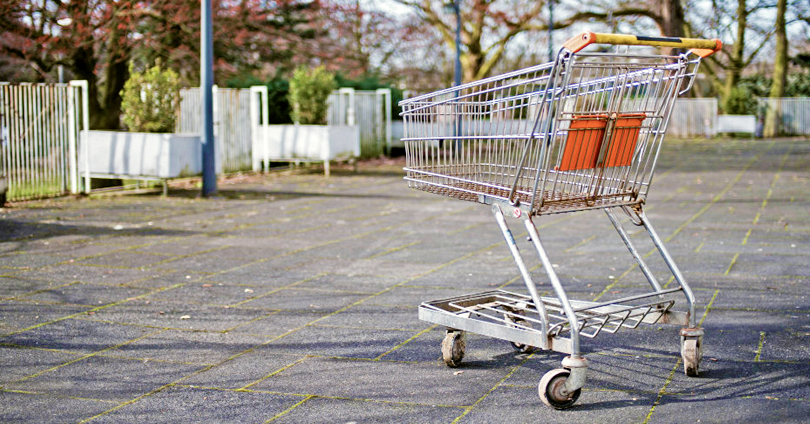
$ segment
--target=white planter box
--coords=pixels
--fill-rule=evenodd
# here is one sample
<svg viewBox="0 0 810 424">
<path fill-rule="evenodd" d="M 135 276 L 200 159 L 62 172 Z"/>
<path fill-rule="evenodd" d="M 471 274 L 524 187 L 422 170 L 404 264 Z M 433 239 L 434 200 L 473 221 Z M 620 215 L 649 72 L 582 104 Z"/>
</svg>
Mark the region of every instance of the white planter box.
<svg viewBox="0 0 810 424">
<path fill-rule="evenodd" d="M 261 157 L 265 161 L 323 161 L 325 165 L 325 174 L 329 172 L 328 167 L 329 161 L 349 159 L 359 157 L 360 153 L 360 140 L 359 127 L 344 125 L 269 125 L 264 127 L 265 132 L 263 151 L 258 154 L 254 153 L 255 157 Z"/>
<path fill-rule="evenodd" d="M 719 133 L 748 133 L 755 134 L 757 121 L 755 115 L 718 115 L 717 127 L 716 132 Z"/>
<path fill-rule="evenodd" d="M 80 175 L 87 179 L 87 189 L 89 192 L 89 178 L 115 178 L 139 180 L 156 180 L 162 182 L 165 195 L 167 188 L 165 179 L 202 175 L 202 147 L 201 136 L 194 134 L 146 133 L 110 131 L 88 131 L 87 142 L 88 156 L 82 149 L 79 153 L 79 165 Z M 222 174 L 222 163 L 220 155 L 216 155 L 216 174 Z"/>
<path fill-rule="evenodd" d="M 91 175 L 100 176 L 106 175 L 119 177 L 123 176 L 160 178 L 165 179 L 198 175 L 202 173 L 202 146 L 200 136 L 193 134 L 143 133 L 108 131 L 89 131 L 87 143 L 89 151 L 89 171 Z M 86 173 L 84 152 L 79 154 L 80 172 Z"/>
</svg>

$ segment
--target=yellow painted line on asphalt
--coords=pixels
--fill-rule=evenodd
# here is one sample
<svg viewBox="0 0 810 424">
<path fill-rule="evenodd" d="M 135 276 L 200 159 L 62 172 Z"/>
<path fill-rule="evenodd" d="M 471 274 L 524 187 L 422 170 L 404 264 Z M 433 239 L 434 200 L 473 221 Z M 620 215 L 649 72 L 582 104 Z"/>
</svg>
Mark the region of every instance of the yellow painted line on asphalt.
<svg viewBox="0 0 810 424">
<path fill-rule="evenodd" d="M 138 268 L 142 269 L 147 269 L 184 259 L 200 255 L 226 250 L 230 247 L 228 246 L 223 246 L 221 247 L 216 247 L 184 255 L 173 256 L 162 261 L 157 262 Z"/>
<path fill-rule="evenodd" d="M 74 282 L 66 283 L 30 292 L 27 292 L 22 295 L 5 298 L 0 298 L 0 300 L 25 300 L 25 298 L 53 290 L 65 288 L 74 285 L 79 284 L 83 284 L 79 281 L 72 281 Z M 47 280 L 34 280 L 37 281 L 49 281 Z M 29 281 L 26 279 L 22 281 Z M 9 277 L 14 277 L 13 275 Z"/>
<path fill-rule="evenodd" d="M 768 189 L 765 197 L 762 201 L 761 205 L 752 222 L 752 227 L 747 232 L 742 242 L 742 245 L 746 245 L 752 233 L 754 228 L 758 223 L 769 201 L 772 197 L 774 189 L 777 183 L 780 178 L 780 174 L 792 150 L 792 145 L 782 157 L 779 165 Z"/>
<path fill-rule="evenodd" d="M 767 332 L 761 331 L 759 341 L 754 360 L 754 362 L 761 362 L 761 355 L 764 344 L 766 333 Z"/>
<path fill-rule="evenodd" d="M 465 408 L 461 415 L 451 422 L 455 424 L 467 415 L 479 404 L 484 400 L 493 392 L 498 388 L 502 386 L 505 381 L 507 380 L 519 369 L 535 355 L 534 353 L 527 355 L 520 363 L 515 366 L 500 380 L 482 396 L 478 399 L 471 405 Z"/>
<path fill-rule="evenodd" d="M 611 282 L 611 283 L 606 286 L 604 290 L 597 295 L 593 300 L 594 302 L 599 300 L 603 296 L 612 290 L 619 282 L 621 280 L 630 273 L 630 272 L 639 267 L 638 263 L 631 266 L 625 271 Z"/>
<path fill-rule="evenodd" d="M 233 304 L 228 305 L 227 307 L 237 307 L 245 304 L 249 302 L 269 296 L 275 294 L 279 292 L 317 279 L 328 275 L 328 272 L 322 272 L 318 274 L 292 283 L 285 286 L 279 287 L 269 291 L 249 298 Z"/>
<path fill-rule="evenodd" d="M 0 392 L 21 394 L 37 396 L 42 396 L 51 397 L 59 399 L 67 399 L 87 401 L 91 401 L 101 403 L 116 404 L 120 403 L 118 401 L 74 396 L 68 396 L 57 393 L 50 393 L 31 391 L 14 389 L 4 388 L 0 387 Z"/>
<path fill-rule="evenodd" d="M 671 370 L 670 373 L 663 386 L 659 391 L 656 399 L 653 404 L 653 405 L 644 420 L 642 424 L 647 424 L 651 419 L 657 405 L 659 405 L 662 398 L 666 392 L 666 389 L 672 381 L 677 370 L 681 366 L 682 359 L 679 357 L 675 365 Z"/>
<path fill-rule="evenodd" d="M 705 205 L 697 212 L 679 226 L 666 238 L 662 241 L 665 243 L 669 242 L 689 225 L 701 216 L 724 197 L 741 179 L 745 172 L 758 160 L 774 146 L 774 142 L 771 142 L 768 148 L 758 154 L 745 165 L 737 174 L 719 193 L 715 195 L 709 203 Z M 596 301 L 607 293 L 625 276 L 631 271 L 639 266 L 635 263 L 619 277 L 617 278 L 593 299 Z M 658 249 L 652 248 L 644 257 L 646 258 Z"/>
<path fill-rule="evenodd" d="M 567 253 L 579 247 L 583 246 L 589 242 L 595 239 L 596 239 L 597 235 L 593 235 L 583 240 L 575 245 L 568 248 L 563 251 L 563 252 Z"/>
<path fill-rule="evenodd" d="M 491 223 L 481 222 L 482 223 L 477 223 L 468 225 L 459 229 L 449 232 L 448 235 L 453 235 L 461 233 L 472 229 L 478 227 L 490 224 Z"/>
<path fill-rule="evenodd" d="M 362 259 L 373 259 L 392 253 L 400 251 L 421 243 L 421 241 L 415 241 L 410 243 L 396 247 L 391 248 Z"/>
<path fill-rule="evenodd" d="M 179 384 L 175 384 L 174 387 L 186 388 L 200 390 L 206 390 L 241 393 L 255 393 L 268 394 L 282 396 L 291 396 L 304 398 L 309 397 L 321 399 L 336 400 L 341 400 L 358 402 L 384 404 L 388 405 L 411 406 L 424 406 L 434 408 L 444 408 L 461 409 L 465 408 L 464 406 L 414 402 L 404 401 L 394 401 L 381 399 L 359 398 L 344 396 L 307 394 L 257 389 L 234 389 L 206 386 Z M 338 358 L 341 359 L 349 359 L 353 360 L 358 358 Z M 368 358 L 364 360 L 370 361 Z"/>
<path fill-rule="evenodd" d="M 753 228 L 750 228 L 747 232 L 741 244 L 744 246 L 745 245 L 747 245 L 748 240 L 751 234 L 752 234 Z M 757 214 L 757 217 L 755 218 L 755 222 L 759 217 L 759 214 Z"/>
<path fill-rule="evenodd" d="M 426 218 L 410 221 L 403 221 L 398 224 L 354 234 L 343 238 L 331 240 L 315 245 L 301 248 L 281 253 L 277 255 L 260 259 L 236 266 L 232 268 L 220 271 L 212 274 L 214 276 L 237 270 L 246 267 L 266 262 L 270 260 L 286 257 L 307 251 L 346 241 L 365 237 L 369 235 L 377 234 L 417 223 L 429 221 L 435 218 L 434 216 L 427 216 Z M 461 211 L 457 211 L 449 214 L 445 214 L 444 216 L 455 214 Z"/>
<path fill-rule="evenodd" d="M 49 321 L 37 324 L 36 325 L 19 330 L 4 334 L 4 336 L 10 336 L 18 334 L 69 319 L 75 318 L 102 310 L 107 308 L 124 304 L 134 300 L 138 300 L 160 292 L 169 290 L 183 286 L 189 283 L 179 283 L 174 285 L 158 289 L 136 296 L 125 299 L 121 301 L 100 306 L 73 314 L 65 316 Z"/>
<path fill-rule="evenodd" d="M 651 419 L 657 405 L 659 405 L 662 398 L 666 393 L 666 390 L 668 386 L 672 381 L 677 370 L 680 366 L 683 358 L 679 357 L 664 384 L 658 393 L 657 397 L 642 424 L 647 424 Z M 720 290 L 716 290 L 711 300 L 707 306 L 701 319 L 699 320 L 698 327 L 701 327 L 709 312 Z"/>
<path fill-rule="evenodd" d="M 728 276 L 734 266 L 735 265 L 740 254 L 738 251 L 733 257 L 728 267 L 724 273 L 723 275 L 726 276 Z"/>
<path fill-rule="evenodd" d="M 701 328 L 709 312 L 712 308 L 715 301 L 720 291 L 718 288 L 717 290 L 715 290 L 713 295 L 710 301 L 707 305 L 704 311 L 704 313 L 698 323 L 698 327 Z"/>
<path fill-rule="evenodd" d="M 309 395 L 302 400 L 295 404 L 289 408 L 276 415 L 270 419 L 266 421 L 263 422 L 265 423 L 269 423 L 287 414 L 316 396 L 312 395 Z"/>
<path fill-rule="evenodd" d="M 373 359 L 377 361 L 399 349 L 422 335 L 431 331 L 439 327 L 439 324 L 434 324 L 429 327 L 415 334 L 415 335 L 400 343 L 391 349 Z"/>
<path fill-rule="evenodd" d="M 712 206 L 721 200 L 741 179 L 745 172 L 757 161 L 774 146 L 774 142 L 771 142 L 768 148 L 758 154 L 750 161 L 738 173 L 732 181 L 728 184 L 717 194 L 713 197 L 710 203 L 706 204 L 703 208 L 681 225 L 668 237 L 663 242 L 668 242 L 683 230 L 687 226 L 693 222 L 709 209 Z"/>
<path fill-rule="evenodd" d="M 163 332 L 165 330 L 158 330 L 119 344 L 114 346 L 109 347 L 96 352 L 90 353 L 50 368 L 38 372 L 12 382 L 14 384 L 22 382 L 42 375 L 59 369 L 64 367 L 89 358 L 97 356 L 101 354 L 118 348 L 144 339 Z"/>
<path fill-rule="evenodd" d="M 387 292 L 459 261 L 479 253 L 493 248 L 504 242 L 500 242 L 479 250 L 454 259 L 433 269 L 418 275 L 412 277 L 400 283 L 336 311 L 297 328 L 290 330 L 263 343 L 233 355 L 217 364 L 204 367 L 199 370 L 170 383 L 121 404 L 115 407 L 83 420 L 79 424 L 85 423 L 115 411 L 168 388 L 174 386 L 187 379 L 230 361 L 271 343 L 336 314 L 349 309 L 379 295 Z M 428 221 L 434 217 L 428 217 L 424 219 L 405 223 L 396 226 L 392 226 L 351 236 L 346 238 L 332 241 L 311 247 L 298 249 L 278 256 L 285 256 L 338 242 L 361 237 L 366 235 L 399 227 L 416 222 Z M 271 258 L 255 261 L 249 264 L 245 264 L 217 273 L 219 274 L 243 267 L 251 264 L 263 262 Z M 188 284 L 184 283 L 177 286 Z"/>
<path fill-rule="evenodd" d="M 298 364 L 309 358 L 309 356 L 305 356 L 296 361 L 293 362 L 281 368 L 276 370 L 265 376 L 256 381 L 252 382 L 241 388 L 238 390 L 245 390 L 249 389 L 254 386 L 269 378 L 278 374 Z"/>
</svg>

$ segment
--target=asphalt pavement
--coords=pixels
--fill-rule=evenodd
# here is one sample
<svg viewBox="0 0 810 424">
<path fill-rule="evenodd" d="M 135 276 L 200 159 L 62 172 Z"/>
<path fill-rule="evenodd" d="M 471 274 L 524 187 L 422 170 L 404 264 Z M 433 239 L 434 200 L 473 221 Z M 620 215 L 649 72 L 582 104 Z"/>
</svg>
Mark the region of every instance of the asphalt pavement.
<svg viewBox="0 0 810 424">
<path fill-rule="evenodd" d="M 174 182 L 165 198 L 157 192 L 95 195 L 16 203 L 0 210 L 0 422 L 49 423 L 203 423 L 344 423 L 391 422 L 432 423 L 712 423 L 807 422 L 810 409 L 810 142 L 806 139 L 668 141 L 663 149 L 645 210 L 696 293 L 698 319 L 706 331 L 700 377 L 684 375 L 677 327 L 654 323 L 582 341 L 590 365 L 586 382 L 576 406 L 561 412 L 543 406 L 537 394 L 537 382 L 546 371 L 559 366 L 562 355 L 551 352 L 519 353 L 503 341 L 470 334 L 462 366 L 448 369 L 440 358 L 444 328 L 417 319 L 420 302 L 499 288 L 525 292 L 511 255 L 487 206 L 408 189 L 402 178 L 402 159 L 362 162 L 357 171 L 337 166 L 329 179 L 316 169 L 222 178 L 215 197 L 201 198 L 195 181 Z M 645 288 L 646 282 L 607 218 L 598 210 L 538 217 L 535 222 L 570 298 L 585 300 L 618 298 Z M 673 284 L 644 232 L 629 224 L 629 232 L 664 283 Z M 527 262 L 545 295 L 552 293 L 536 258 Z M 518 230 L 519 247 L 530 254 L 530 245 Z"/>
</svg>

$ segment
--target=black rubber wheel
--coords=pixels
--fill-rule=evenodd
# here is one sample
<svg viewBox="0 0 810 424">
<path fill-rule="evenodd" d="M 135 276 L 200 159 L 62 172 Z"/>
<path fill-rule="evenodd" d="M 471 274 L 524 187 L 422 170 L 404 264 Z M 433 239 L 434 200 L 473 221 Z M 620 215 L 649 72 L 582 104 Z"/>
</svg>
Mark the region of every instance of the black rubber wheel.
<svg viewBox="0 0 810 424">
<path fill-rule="evenodd" d="M 533 352 L 537 349 L 533 346 L 512 342 L 509 344 L 518 352 L 524 354 L 528 354 Z M 510 323 L 518 324 L 522 326 L 532 328 L 531 323 L 522 319 L 513 317 L 507 315 L 506 320 Z M 513 325 L 509 326 L 517 327 Z"/>
<path fill-rule="evenodd" d="M 562 393 L 566 379 L 570 376 L 570 372 L 566 369 L 555 369 L 546 373 L 540 381 L 538 388 L 538 392 L 542 402 L 549 407 L 559 410 L 567 409 L 574 405 L 581 393 L 581 389 L 578 389 L 573 392 L 566 395 Z"/>
</svg>

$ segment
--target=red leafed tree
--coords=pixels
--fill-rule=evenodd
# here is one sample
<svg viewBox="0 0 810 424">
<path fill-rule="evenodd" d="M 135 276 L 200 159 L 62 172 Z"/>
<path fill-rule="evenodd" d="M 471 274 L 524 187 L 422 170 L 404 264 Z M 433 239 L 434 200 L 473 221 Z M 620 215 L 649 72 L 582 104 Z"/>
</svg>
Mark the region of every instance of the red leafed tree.
<svg viewBox="0 0 810 424">
<path fill-rule="evenodd" d="M 56 65 L 63 65 L 72 79 L 86 79 L 89 83 L 91 128 L 118 128 L 121 102 L 120 92 L 128 76 L 128 63 L 133 62 L 140 68 L 152 66 L 159 57 L 163 65 L 177 70 L 189 85 L 196 85 L 199 77 L 200 0 L 0 0 L 0 58 L 24 65 L 31 71 L 16 74 L 37 81 L 54 81 Z M 321 2 L 300 0 L 213 0 L 215 73 L 219 84 L 234 74 L 261 69 L 271 62 L 283 69 L 290 68 L 302 51 L 297 49 L 302 41 L 318 35 L 316 16 Z"/>
<path fill-rule="evenodd" d="M 120 91 L 128 76 L 127 62 L 133 46 L 133 41 L 130 36 L 134 28 L 134 20 L 137 10 L 133 1 L 87 0 L 65 2 L 48 0 L 30 0 L 18 2 L 3 1 L 0 8 L 3 54 L 29 66 L 38 81 L 48 81 L 57 65 L 64 65 L 76 79 L 84 79 L 89 81 L 89 100 L 92 128 L 117 128 L 120 109 Z"/>
<path fill-rule="evenodd" d="M 307 42 L 325 34 L 321 19 L 321 1 L 285 0 L 213 0 L 214 16 L 213 20 L 214 34 L 215 82 L 222 85 L 234 76 L 257 73 L 264 78 L 287 73 L 313 55 L 311 42 Z M 162 61 L 180 72 L 182 78 L 195 84 L 199 78 L 199 56 L 200 12 L 199 0 L 151 0 L 148 7 L 150 12 L 141 20 L 138 29 L 143 45 L 136 52 L 136 60 L 147 65 L 159 57 Z"/>
</svg>

